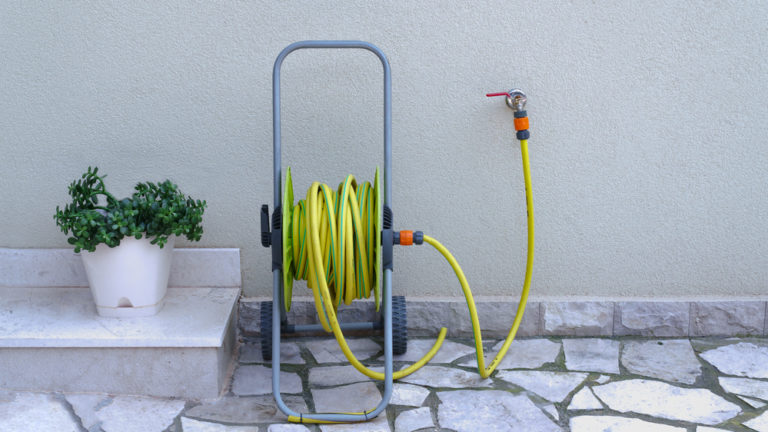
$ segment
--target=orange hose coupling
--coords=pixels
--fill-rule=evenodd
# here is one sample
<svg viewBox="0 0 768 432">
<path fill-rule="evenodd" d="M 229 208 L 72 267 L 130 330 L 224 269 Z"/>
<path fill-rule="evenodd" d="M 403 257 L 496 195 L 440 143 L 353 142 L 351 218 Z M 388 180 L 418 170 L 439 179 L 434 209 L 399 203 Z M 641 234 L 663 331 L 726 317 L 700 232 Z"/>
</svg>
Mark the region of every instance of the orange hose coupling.
<svg viewBox="0 0 768 432">
<path fill-rule="evenodd" d="M 515 128 L 517 131 L 521 131 L 529 129 L 529 121 L 528 117 L 523 117 L 521 118 L 514 118 L 514 124 Z"/>
<path fill-rule="evenodd" d="M 409 246 L 414 244 L 419 245 L 423 244 L 424 235 L 422 231 L 402 230 L 401 231 L 393 233 L 394 244 L 398 244 L 402 246 Z"/>
<path fill-rule="evenodd" d="M 413 244 L 413 231 L 409 230 L 401 230 L 400 233 L 400 245 L 404 246 L 408 246 Z"/>
</svg>

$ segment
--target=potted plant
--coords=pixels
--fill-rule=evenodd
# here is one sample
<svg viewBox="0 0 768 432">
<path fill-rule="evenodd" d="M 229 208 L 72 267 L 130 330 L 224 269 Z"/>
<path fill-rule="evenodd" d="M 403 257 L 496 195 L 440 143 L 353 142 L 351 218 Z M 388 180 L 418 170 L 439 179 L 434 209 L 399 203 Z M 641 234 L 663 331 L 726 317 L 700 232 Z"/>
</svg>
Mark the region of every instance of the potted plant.
<svg viewBox="0 0 768 432">
<path fill-rule="evenodd" d="M 203 232 L 201 219 L 207 203 L 184 195 L 175 184 L 167 180 L 160 183 L 138 183 L 131 197 L 119 200 L 106 190 L 104 182 L 105 175 L 99 175 L 97 167 L 89 167 L 86 173 L 69 185 L 69 194 L 72 201 L 62 209 L 57 206 L 54 218 L 60 229 L 69 236 L 68 241 L 81 255 L 99 315 L 123 317 L 146 316 L 156 314 L 163 306 L 167 285 L 175 237 L 183 235 L 191 241 L 199 241 Z"/>
</svg>

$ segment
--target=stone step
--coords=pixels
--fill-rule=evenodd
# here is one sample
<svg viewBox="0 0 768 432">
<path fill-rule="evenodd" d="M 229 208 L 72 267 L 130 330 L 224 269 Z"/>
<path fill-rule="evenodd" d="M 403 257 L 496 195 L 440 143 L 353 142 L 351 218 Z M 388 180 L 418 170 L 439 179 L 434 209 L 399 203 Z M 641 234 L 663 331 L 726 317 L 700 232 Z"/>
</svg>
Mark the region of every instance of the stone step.
<svg viewBox="0 0 768 432">
<path fill-rule="evenodd" d="M 165 306 L 156 316 L 136 318 L 112 318 L 98 316 L 89 287 L 84 286 L 79 260 L 62 250 L 9 251 L 0 249 L 0 269 L 4 258 L 13 258 L 16 272 L 0 275 L 0 389 L 35 391 L 92 392 L 203 399 L 219 396 L 227 385 L 227 374 L 232 368 L 240 284 L 239 251 L 235 249 L 195 250 L 176 250 Z M 19 268 L 30 269 L 26 278 L 20 276 Z"/>
</svg>

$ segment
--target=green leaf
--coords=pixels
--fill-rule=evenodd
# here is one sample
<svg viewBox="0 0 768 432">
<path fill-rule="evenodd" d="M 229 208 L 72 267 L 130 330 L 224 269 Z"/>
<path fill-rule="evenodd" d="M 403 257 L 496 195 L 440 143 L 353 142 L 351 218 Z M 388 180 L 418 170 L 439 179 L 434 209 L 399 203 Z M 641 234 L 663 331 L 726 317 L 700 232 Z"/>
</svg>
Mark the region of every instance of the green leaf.
<svg viewBox="0 0 768 432">
<path fill-rule="evenodd" d="M 167 180 L 158 184 L 150 182 L 138 183 L 132 196 L 118 201 L 107 191 L 103 180 L 107 175 L 98 176 L 98 167 L 89 167 L 80 179 L 72 182 L 67 188 L 72 201 L 62 208 L 56 205 L 54 221 L 64 234 L 71 234 L 67 241 L 78 250 L 95 250 L 96 245 L 104 243 L 111 247 L 116 246 L 125 235 L 139 238 L 143 235 L 153 239 L 154 243 L 162 246 L 168 241 L 168 235 L 185 235 L 189 240 L 198 241 L 202 233 L 202 216 L 207 203 L 184 195 L 175 184 Z M 99 206 L 100 196 L 104 197 L 106 202 L 103 206 Z"/>
</svg>

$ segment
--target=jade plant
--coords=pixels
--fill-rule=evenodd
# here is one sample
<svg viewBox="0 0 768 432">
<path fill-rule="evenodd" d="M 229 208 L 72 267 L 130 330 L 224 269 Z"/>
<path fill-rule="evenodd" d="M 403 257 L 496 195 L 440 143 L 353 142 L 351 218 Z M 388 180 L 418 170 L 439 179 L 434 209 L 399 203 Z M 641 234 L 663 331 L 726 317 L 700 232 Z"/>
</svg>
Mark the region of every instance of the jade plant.
<svg viewBox="0 0 768 432">
<path fill-rule="evenodd" d="M 68 243 L 74 246 L 75 253 L 84 250 L 93 252 L 98 244 L 105 244 L 110 247 L 118 246 L 123 238 L 130 237 L 137 239 L 144 237 L 151 239 L 151 243 L 163 247 L 171 235 L 183 236 L 192 241 L 199 241 L 203 232 L 202 223 L 202 216 L 207 205 L 205 201 L 195 200 L 181 192 L 177 185 L 168 180 L 158 183 L 146 182 L 137 184 L 131 197 L 119 200 L 106 190 L 104 182 L 105 175 L 99 175 L 97 167 L 88 167 L 87 171 L 78 179 L 71 183 L 68 190 L 73 201 L 61 209 L 57 206 L 54 218 L 61 231 L 69 235 Z"/>
</svg>

